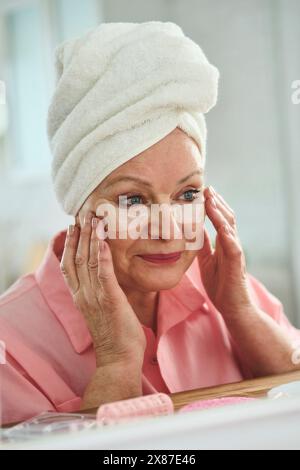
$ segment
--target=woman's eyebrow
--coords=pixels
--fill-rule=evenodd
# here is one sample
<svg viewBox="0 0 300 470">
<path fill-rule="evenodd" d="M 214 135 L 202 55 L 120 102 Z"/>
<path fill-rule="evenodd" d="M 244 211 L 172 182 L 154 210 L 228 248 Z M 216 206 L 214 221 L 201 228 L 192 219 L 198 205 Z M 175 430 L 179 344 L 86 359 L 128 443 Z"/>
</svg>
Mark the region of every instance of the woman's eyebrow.
<svg viewBox="0 0 300 470">
<path fill-rule="evenodd" d="M 149 187 L 152 187 L 152 184 L 149 182 L 140 178 L 131 176 L 120 176 L 122 177 L 117 177 L 107 182 L 108 183 L 104 186 L 106 187 L 111 186 L 122 181 L 131 181 L 140 183 Z M 204 174 L 202 169 L 197 169 L 199 170 L 194 171 L 188 175 L 178 181 L 177 182 L 178 185 L 183 183 L 193 176 L 196 175 L 200 175 Z"/>
<path fill-rule="evenodd" d="M 177 184 L 181 184 L 188 180 L 190 178 L 195 175 L 201 175 L 203 174 L 203 170 L 201 169 L 197 169 L 199 170 L 194 171 L 185 177 L 181 179 L 177 182 Z"/>
</svg>

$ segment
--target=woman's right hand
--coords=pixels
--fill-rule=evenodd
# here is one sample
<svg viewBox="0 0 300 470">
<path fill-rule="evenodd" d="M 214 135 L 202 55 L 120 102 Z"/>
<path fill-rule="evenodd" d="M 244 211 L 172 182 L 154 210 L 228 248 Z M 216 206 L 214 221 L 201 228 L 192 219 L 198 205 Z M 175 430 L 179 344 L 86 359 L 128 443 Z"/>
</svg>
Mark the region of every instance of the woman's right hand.
<svg viewBox="0 0 300 470">
<path fill-rule="evenodd" d="M 84 316 L 93 341 L 96 357 L 97 368 L 132 361 L 142 365 L 146 343 L 146 339 L 142 327 L 125 294 L 118 283 L 114 270 L 110 247 L 106 241 L 98 239 L 96 233 L 97 223 L 104 223 L 89 213 L 86 217 L 83 227 L 69 226 L 66 238 L 64 250 L 60 265 L 63 276 L 71 292 L 75 304 Z"/>
</svg>

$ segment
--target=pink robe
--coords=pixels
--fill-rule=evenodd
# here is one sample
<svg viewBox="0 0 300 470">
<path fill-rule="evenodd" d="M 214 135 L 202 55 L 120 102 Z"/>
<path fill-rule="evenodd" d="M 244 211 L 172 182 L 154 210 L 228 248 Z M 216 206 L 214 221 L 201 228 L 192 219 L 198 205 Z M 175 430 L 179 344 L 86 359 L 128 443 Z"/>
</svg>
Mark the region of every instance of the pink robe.
<svg viewBox="0 0 300 470">
<path fill-rule="evenodd" d="M 54 410 L 62 412 L 73 412 L 79 410 L 84 391 L 95 369 L 95 358 L 91 338 L 84 319 L 74 303 L 60 271 L 60 263 L 66 232 L 62 231 L 52 239 L 42 262 L 36 272 L 23 276 L 0 297 L 0 340 L 6 344 L 6 363 L 0 366 L 0 391 L 2 395 L 2 419 L 4 423 L 21 421 L 47 410 Z M 221 315 L 210 302 L 202 284 L 196 259 L 178 285 L 172 289 L 160 292 L 157 321 L 158 328 L 156 337 L 150 328 L 143 326 L 147 339 L 143 368 L 143 395 L 159 391 L 169 393 L 239 381 L 252 376 L 242 361 Z M 290 324 L 283 311 L 282 304 L 253 277 L 248 274 L 253 295 L 257 304 L 279 324 L 294 339 L 300 339 L 300 332 Z"/>
</svg>

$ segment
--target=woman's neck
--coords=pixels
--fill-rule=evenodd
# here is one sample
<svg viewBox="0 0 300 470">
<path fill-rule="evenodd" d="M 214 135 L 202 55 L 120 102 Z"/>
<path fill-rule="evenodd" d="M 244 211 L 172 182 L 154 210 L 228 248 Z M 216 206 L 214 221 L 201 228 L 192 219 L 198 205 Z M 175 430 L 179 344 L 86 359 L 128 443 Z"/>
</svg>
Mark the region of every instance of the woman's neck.
<svg viewBox="0 0 300 470">
<path fill-rule="evenodd" d="M 129 291 L 124 289 L 124 291 L 130 304 L 131 305 L 139 320 L 144 326 L 151 328 L 156 335 L 157 327 L 157 311 L 159 295 L 159 292 L 153 292 L 145 293 L 137 291 Z"/>
</svg>

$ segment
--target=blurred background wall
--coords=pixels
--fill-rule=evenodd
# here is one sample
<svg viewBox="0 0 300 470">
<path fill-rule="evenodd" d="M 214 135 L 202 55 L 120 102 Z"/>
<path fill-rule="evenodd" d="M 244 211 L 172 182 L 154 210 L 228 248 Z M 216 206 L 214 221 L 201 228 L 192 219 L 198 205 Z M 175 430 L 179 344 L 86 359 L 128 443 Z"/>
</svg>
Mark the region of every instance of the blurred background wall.
<svg viewBox="0 0 300 470">
<path fill-rule="evenodd" d="M 50 179 L 50 155 L 46 135 L 46 115 L 54 84 L 53 50 L 59 42 L 78 35 L 102 22 L 137 22 L 154 20 L 173 21 L 180 25 L 185 33 L 201 46 L 211 62 L 219 68 L 221 76 L 218 105 L 207 115 L 208 143 L 207 183 L 216 187 L 235 210 L 237 216 L 240 236 L 246 253 L 249 271 L 260 279 L 283 303 L 287 314 L 296 325 L 300 326 L 300 219 L 299 202 L 300 106 L 292 103 L 293 82 L 300 79 L 300 0 L 175 0 L 132 0 L 128 2 L 121 0 L 0 0 L 0 79 L 6 83 L 6 104 L 0 104 L 0 293 L 20 276 L 35 269 L 42 257 L 49 241 L 56 232 L 65 228 L 72 219 L 64 214 L 56 202 Z"/>
</svg>

